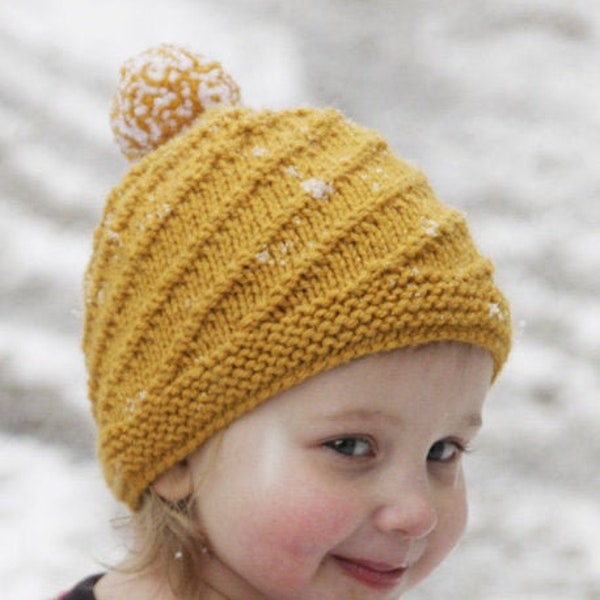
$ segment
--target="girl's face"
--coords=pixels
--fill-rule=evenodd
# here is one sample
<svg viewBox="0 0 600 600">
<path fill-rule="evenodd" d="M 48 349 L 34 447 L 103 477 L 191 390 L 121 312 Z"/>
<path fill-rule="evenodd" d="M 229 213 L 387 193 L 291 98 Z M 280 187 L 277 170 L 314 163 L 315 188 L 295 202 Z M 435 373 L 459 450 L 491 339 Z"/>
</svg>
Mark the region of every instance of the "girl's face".
<svg viewBox="0 0 600 600">
<path fill-rule="evenodd" d="M 467 507 L 461 457 L 480 426 L 482 404 L 491 379 L 492 361 L 487 351 L 460 344 L 445 343 L 369 356 L 318 375 L 276 397 L 232 424 L 219 439 L 216 463 L 205 445 L 192 456 L 188 464 L 195 482 L 198 509 L 210 549 L 200 574 L 218 598 L 233 600 L 313 600 L 394 599 L 427 576 L 453 548 L 466 527 Z"/>
</svg>

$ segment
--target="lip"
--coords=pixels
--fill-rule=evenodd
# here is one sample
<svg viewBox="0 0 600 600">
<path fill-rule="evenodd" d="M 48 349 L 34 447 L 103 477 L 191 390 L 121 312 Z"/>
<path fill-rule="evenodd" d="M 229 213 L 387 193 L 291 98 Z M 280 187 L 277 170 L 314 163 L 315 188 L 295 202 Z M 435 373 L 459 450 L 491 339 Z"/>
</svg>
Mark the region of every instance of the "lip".
<svg viewBox="0 0 600 600">
<path fill-rule="evenodd" d="M 339 556 L 332 556 L 343 572 L 358 581 L 370 587 L 378 589 L 390 589 L 397 585 L 407 569 L 407 566 L 396 566 L 386 563 L 360 559 L 350 558 Z"/>
</svg>

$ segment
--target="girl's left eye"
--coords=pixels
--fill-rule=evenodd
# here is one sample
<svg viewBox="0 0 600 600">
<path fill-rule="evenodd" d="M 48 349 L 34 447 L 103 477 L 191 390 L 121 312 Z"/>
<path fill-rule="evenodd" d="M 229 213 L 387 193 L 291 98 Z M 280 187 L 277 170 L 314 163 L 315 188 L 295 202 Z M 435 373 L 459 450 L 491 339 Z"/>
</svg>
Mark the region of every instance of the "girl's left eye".
<svg viewBox="0 0 600 600">
<path fill-rule="evenodd" d="M 325 446 L 344 456 L 361 458 L 366 457 L 373 456 L 375 453 L 374 443 L 369 438 L 362 436 L 348 436 L 346 437 L 338 438 L 325 443 Z"/>
<path fill-rule="evenodd" d="M 460 456 L 466 449 L 463 445 L 456 441 L 444 440 L 435 443 L 430 449 L 427 458 L 429 461 L 445 463 L 451 462 Z"/>
</svg>

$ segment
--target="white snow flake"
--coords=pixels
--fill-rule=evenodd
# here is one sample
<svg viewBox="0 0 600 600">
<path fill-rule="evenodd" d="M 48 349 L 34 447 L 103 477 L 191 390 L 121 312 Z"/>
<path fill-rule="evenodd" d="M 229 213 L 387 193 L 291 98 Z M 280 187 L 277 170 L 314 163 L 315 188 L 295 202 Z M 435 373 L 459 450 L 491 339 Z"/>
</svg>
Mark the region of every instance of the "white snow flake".
<svg viewBox="0 0 600 600">
<path fill-rule="evenodd" d="M 500 306 L 496 303 L 490 303 L 489 306 L 489 314 L 490 318 L 496 317 L 497 318 L 501 321 L 505 320 L 504 319 L 504 315 L 502 311 Z"/>
<path fill-rule="evenodd" d="M 330 195 L 335 191 L 332 185 L 320 180 L 313 178 L 301 181 L 301 186 L 304 191 L 305 192 L 310 195 L 316 200 L 328 200 Z"/>
<path fill-rule="evenodd" d="M 140 403 L 146 399 L 148 394 L 146 390 L 140 390 L 135 397 L 127 397 L 125 403 L 124 410 L 129 413 L 133 413 L 136 409 Z"/>
<path fill-rule="evenodd" d="M 109 240 L 119 245 L 121 245 L 121 239 L 119 233 L 110 228 L 106 230 L 106 234 Z"/>
<path fill-rule="evenodd" d="M 281 250 L 282 254 L 287 254 L 293 247 L 294 246 L 294 242 L 290 240 L 291 241 L 287 241 L 281 242 Z"/>
<path fill-rule="evenodd" d="M 269 249 L 265 247 L 262 251 L 256 254 L 256 259 L 263 264 L 268 262 L 270 258 L 270 254 Z"/>
<path fill-rule="evenodd" d="M 421 227 L 425 234 L 434 237 L 437 235 L 439 226 L 438 222 L 433 219 L 425 218 L 427 217 L 422 217 L 421 222 Z"/>
<path fill-rule="evenodd" d="M 290 166 L 285 167 L 284 170 L 287 175 L 298 178 L 300 177 L 300 173 L 297 168 L 293 165 L 288 165 Z"/>
</svg>

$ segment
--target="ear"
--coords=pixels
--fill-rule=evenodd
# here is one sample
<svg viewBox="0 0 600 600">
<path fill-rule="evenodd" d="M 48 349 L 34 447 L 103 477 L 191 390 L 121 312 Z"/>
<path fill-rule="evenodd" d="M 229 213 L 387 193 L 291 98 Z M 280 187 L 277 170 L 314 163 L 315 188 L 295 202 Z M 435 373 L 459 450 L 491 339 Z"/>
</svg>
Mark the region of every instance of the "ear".
<svg viewBox="0 0 600 600">
<path fill-rule="evenodd" d="M 172 502 L 177 502 L 183 500 L 192 494 L 193 490 L 191 469 L 187 460 L 184 460 L 177 463 L 161 474 L 157 477 L 151 486 L 154 491 L 161 497 L 166 500 Z"/>
</svg>

